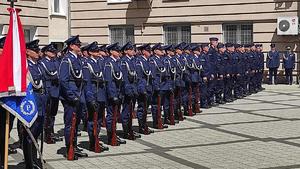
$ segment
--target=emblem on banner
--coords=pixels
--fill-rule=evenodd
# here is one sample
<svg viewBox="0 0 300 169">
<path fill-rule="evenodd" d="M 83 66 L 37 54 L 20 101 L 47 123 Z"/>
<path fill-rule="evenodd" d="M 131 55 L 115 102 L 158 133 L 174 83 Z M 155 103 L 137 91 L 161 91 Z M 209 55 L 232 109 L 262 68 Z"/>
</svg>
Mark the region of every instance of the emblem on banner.
<svg viewBox="0 0 300 169">
<path fill-rule="evenodd" d="M 31 116 L 35 111 L 36 108 L 34 102 L 31 100 L 27 101 L 29 100 L 25 101 L 24 100 L 21 104 L 20 108 L 22 113 L 27 116 Z"/>
</svg>

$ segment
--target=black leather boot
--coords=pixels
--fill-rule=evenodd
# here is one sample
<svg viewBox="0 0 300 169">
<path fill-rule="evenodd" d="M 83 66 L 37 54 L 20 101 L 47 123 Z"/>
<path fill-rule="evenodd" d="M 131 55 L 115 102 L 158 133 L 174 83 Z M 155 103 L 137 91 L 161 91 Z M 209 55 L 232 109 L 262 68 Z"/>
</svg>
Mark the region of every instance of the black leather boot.
<svg viewBox="0 0 300 169">
<path fill-rule="evenodd" d="M 120 144 L 126 144 L 126 141 L 122 139 L 118 136 L 117 137 L 117 142 Z"/>
</svg>

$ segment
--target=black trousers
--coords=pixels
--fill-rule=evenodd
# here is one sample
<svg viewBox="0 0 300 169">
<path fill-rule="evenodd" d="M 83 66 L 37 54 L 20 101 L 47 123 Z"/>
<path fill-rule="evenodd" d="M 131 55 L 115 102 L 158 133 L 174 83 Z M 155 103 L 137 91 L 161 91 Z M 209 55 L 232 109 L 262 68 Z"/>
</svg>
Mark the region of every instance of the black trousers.
<svg viewBox="0 0 300 169">
<path fill-rule="evenodd" d="M 293 69 L 291 68 L 289 69 L 285 69 L 286 82 L 291 85 L 293 82 L 293 77 L 292 72 L 293 74 Z"/>
<path fill-rule="evenodd" d="M 273 82 L 273 76 L 274 78 L 274 83 L 277 84 L 277 76 L 278 68 L 269 68 L 269 84 L 272 84 Z"/>
</svg>

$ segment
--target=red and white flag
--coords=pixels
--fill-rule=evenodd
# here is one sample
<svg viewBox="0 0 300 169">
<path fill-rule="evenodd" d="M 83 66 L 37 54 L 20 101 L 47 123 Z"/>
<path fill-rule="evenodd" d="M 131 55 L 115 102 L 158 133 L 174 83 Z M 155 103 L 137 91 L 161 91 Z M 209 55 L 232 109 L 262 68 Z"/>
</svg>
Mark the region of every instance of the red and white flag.
<svg viewBox="0 0 300 169">
<path fill-rule="evenodd" d="M 14 8 L 8 8 L 10 15 L 10 19 L 8 32 L 4 46 L 2 56 L 0 56 L 0 97 L 17 96 L 25 96 L 26 94 L 27 82 L 26 78 L 28 70 L 27 69 L 26 48 L 23 29 L 18 13 L 22 10 Z"/>
</svg>

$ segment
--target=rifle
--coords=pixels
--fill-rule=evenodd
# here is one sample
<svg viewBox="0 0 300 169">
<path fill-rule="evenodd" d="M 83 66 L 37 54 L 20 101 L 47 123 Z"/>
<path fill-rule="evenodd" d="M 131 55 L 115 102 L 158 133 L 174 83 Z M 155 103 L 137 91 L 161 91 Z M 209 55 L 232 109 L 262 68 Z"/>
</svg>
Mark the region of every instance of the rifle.
<svg viewBox="0 0 300 169">
<path fill-rule="evenodd" d="M 178 114 L 179 118 L 179 121 L 183 121 L 184 120 L 183 113 L 181 109 L 181 107 L 182 101 L 181 103 L 182 99 L 181 89 L 179 86 L 178 92 L 179 100 L 178 105 L 179 103 L 178 107 L 179 105 L 179 110 Z"/>
<path fill-rule="evenodd" d="M 70 140 L 67 160 L 74 160 L 74 144 L 73 140 L 74 141 L 76 126 L 76 114 L 74 111 L 72 115 L 71 131 L 70 136 Z"/>
<path fill-rule="evenodd" d="M 199 107 L 200 95 L 199 84 L 197 84 L 196 87 L 196 91 L 195 106 L 195 113 L 200 113 L 200 105 Z"/>
<path fill-rule="evenodd" d="M 171 92 L 170 97 L 170 112 L 169 117 L 170 121 L 170 125 L 175 125 L 174 110 L 174 96 L 173 92 Z"/>
<path fill-rule="evenodd" d="M 133 104 L 137 101 L 136 100 L 132 100 L 132 118 L 134 119 L 138 118 L 136 116 L 136 112 L 134 108 L 135 108 L 135 104 Z"/>
<path fill-rule="evenodd" d="M 161 110 L 161 99 L 159 93 L 157 96 L 157 125 L 158 129 L 163 129 L 162 119 Z"/>
<path fill-rule="evenodd" d="M 114 105 L 113 106 L 113 115 L 112 128 L 112 132 L 111 145 L 113 146 L 117 146 L 118 144 L 116 130 L 117 117 L 118 105 L 116 104 Z"/>
<path fill-rule="evenodd" d="M 149 134 L 149 132 L 147 124 L 147 96 L 145 93 L 144 98 L 144 109 L 143 116 L 144 130 L 144 134 Z"/>
<path fill-rule="evenodd" d="M 130 138 L 132 141 L 134 139 L 134 135 L 132 127 L 133 113 L 133 104 L 132 99 L 129 104 L 129 109 L 130 113 L 129 111 L 130 118 L 129 116 L 128 126 Z"/>
<path fill-rule="evenodd" d="M 99 144 L 99 139 L 98 134 L 99 136 L 98 129 L 98 113 L 96 112 L 94 112 L 93 123 L 93 132 L 95 140 L 95 150 L 94 148 L 95 153 L 100 153 L 101 151 L 100 142 Z"/>
<path fill-rule="evenodd" d="M 105 109 L 101 110 L 102 112 L 102 124 L 101 122 L 102 126 L 102 127 L 106 127 L 106 122 Z"/>
<path fill-rule="evenodd" d="M 188 114 L 189 116 L 193 116 L 192 107 L 192 87 L 190 83 L 189 87 L 189 91 L 188 102 Z"/>
</svg>

